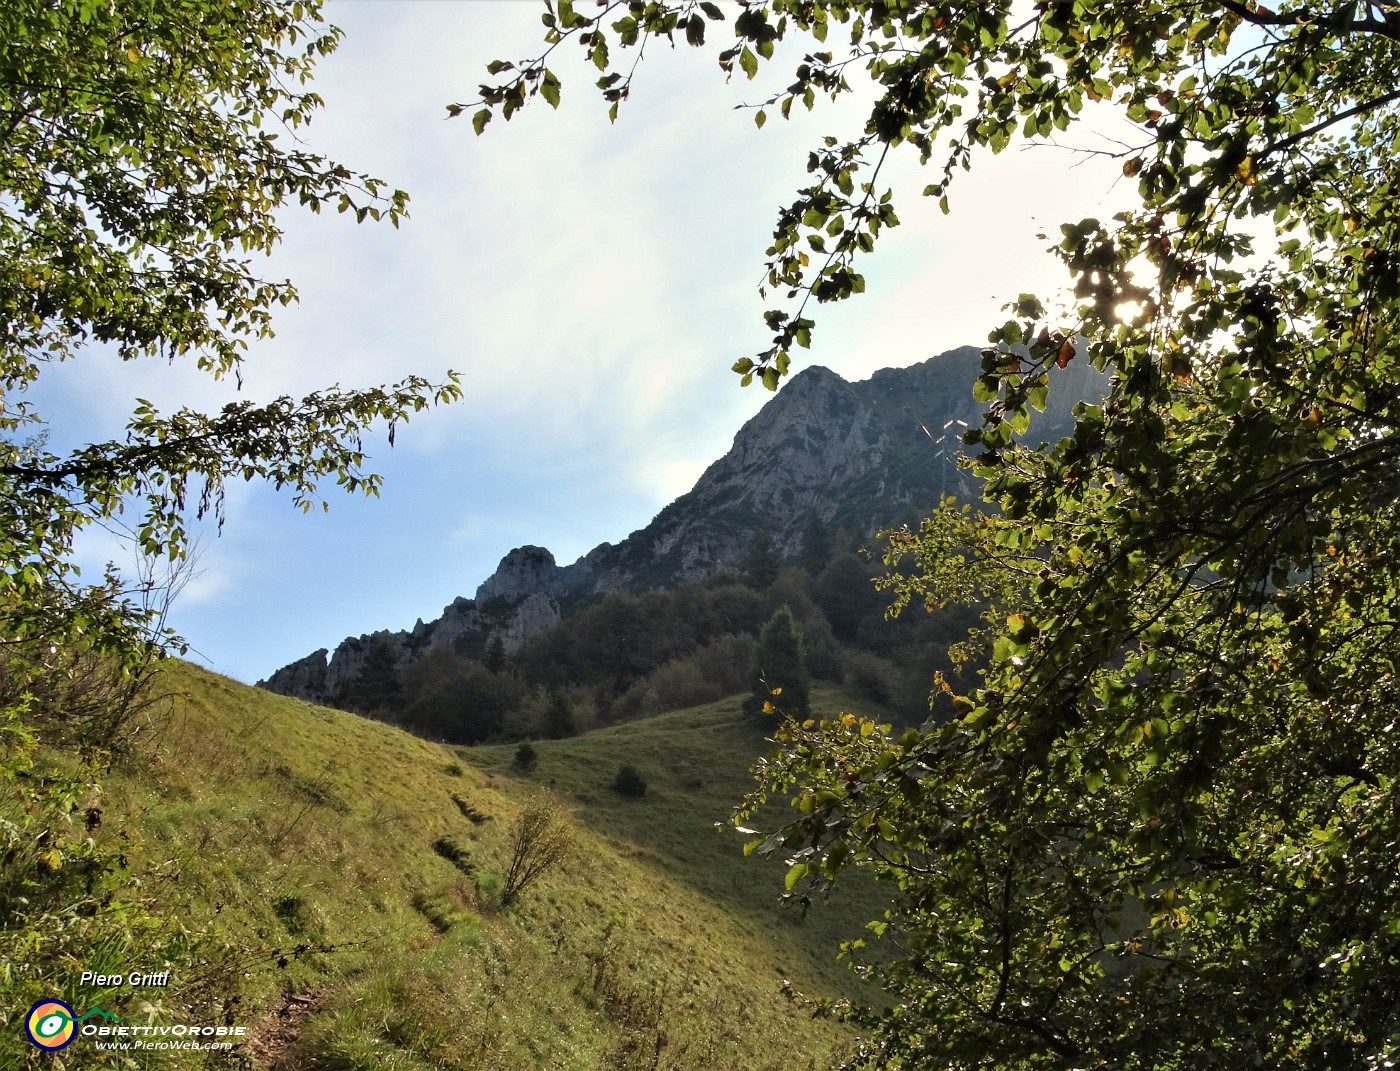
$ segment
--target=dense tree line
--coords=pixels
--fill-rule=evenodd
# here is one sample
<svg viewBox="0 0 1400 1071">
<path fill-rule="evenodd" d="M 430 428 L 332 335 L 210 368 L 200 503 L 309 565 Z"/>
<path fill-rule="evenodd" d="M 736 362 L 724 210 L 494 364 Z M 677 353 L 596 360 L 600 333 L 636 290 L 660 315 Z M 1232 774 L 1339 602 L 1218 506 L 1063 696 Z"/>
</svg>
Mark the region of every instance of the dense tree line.
<svg viewBox="0 0 1400 1071">
<path fill-rule="evenodd" d="M 359 676 L 336 700 L 339 705 L 398 724 L 425 735 L 467 745 L 490 740 L 564 736 L 597 725 L 710 702 L 736 694 L 758 695 L 756 679 L 775 672 L 757 649 L 776 615 L 785 615 L 801 639 L 803 673 L 817 680 L 845 684 L 855 695 L 911 725 L 925 719 L 935 671 L 952 671 L 946 648 L 965 632 L 969 612 L 959 607 L 923 620 L 888 618 L 890 599 L 871 582 L 885 567 L 851 549 L 837 552 L 820 524 L 808 524 L 808 540 L 786 565 L 765 533 L 755 538 L 733 572 L 722 572 L 704 583 L 639 594 L 617 590 L 567 614 L 560 623 L 530 638 L 507 656 L 497 638 L 488 643 L 483 661 L 454 650 L 435 649 L 405 667 L 397 666 L 398 652 L 385 640 L 369 649 Z M 801 697 L 793 709 L 807 710 L 805 688 L 790 687 L 786 699 Z"/>
</svg>

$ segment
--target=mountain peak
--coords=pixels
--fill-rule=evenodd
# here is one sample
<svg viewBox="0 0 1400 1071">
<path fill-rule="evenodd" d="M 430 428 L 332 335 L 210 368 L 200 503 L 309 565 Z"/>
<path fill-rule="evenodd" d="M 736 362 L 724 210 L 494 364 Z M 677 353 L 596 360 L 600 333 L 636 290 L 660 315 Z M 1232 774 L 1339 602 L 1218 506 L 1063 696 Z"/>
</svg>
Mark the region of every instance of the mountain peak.
<svg viewBox="0 0 1400 1071">
<path fill-rule="evenodd" d="M 548 549 L 530 544 L 510 550 L 502 559 L 494 573 L 477 588 L 476 601 L 482 603 L 494 598 L 517 599 L 534 592 L 552 593 L 558 586 L 558 567 L 554 556 Z"/>
<path fill-rule="evenodd" d="M 818 383 L 835 381 L 845 384 L 846 380 L 834 371 L 822 365 L 809 365 L 796 372 L 781 389 L 778 393 L 785 391 L 791 391 L 800 384 L 807 385 Z"/>
<path fill-rule="evenodd" d="M 883 369 L 854 384 L 825 366 L 811 365 L 798 372 L 736 433 L 730 451 L 707 468 L 691 490 L 663 508 L 647 526 L 614 544 L 602 543 L 570 565 L 560 567 L 549 549 L 529 544 L 512 549 L 477 590 L 475 600 L 456 599 L 437 620 L 402 633 L 380 633 L 344 641 L 327 661 L 324 650 L 281 669 L 266 684 L 273 690 L 314 698 L 312 691 L 331 696 L 355 676 L 374 644 L 388 644 L 403 667 L 436 646 L 479 657 L 496 636 L 509 648 L 560 618 L 560 599 L 588 598 L 616 589 L 666 589 L 704 579 L 738 561 L 757 532 L 765 532 L 781 554 L 798 552 L 811 513 L 830 527 L 865 534 L 922 516 L 945 492 L 968 496 L 975 490 L 955 461 L 963 430 L 979 424 L 982 407 L 971 399 L 971 385 L 981 371 L 981 350 L 965 346 L 907 367 Z M 1048 437 L 1066 426 L 1072 402 L 1102 393 L 1102 380 L 1085 360 L 1055 378 L 1048 409 L 1034 419 L 1031 429 Z"/>
</svg>

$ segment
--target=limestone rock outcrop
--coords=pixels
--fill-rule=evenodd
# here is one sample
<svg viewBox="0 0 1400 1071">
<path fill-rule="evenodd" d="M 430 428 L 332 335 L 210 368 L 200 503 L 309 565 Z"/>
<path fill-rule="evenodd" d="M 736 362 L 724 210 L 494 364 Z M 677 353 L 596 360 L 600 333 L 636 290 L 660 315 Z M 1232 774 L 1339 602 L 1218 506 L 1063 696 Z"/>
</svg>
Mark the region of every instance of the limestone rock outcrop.
<svg viewBox="0 0 1400 1071">
<path fill-rule="evenodd" d="M 510 550 L 501 561 L 496 570 L 476 591 L 476 602 L 480 604 L 496 598 L 517 600 L 527 595 L 540 592 L 553 593 L 558 587 L 558 567 L 552 552 L 542 547 L 527 545 Z"/>
<path fill-rule="evenodd" d="M 865 381 L 850 383 L 823 366 L 808 367 L 795 375 L 736 435 L 730 451 L 707 468 L 692 489 L 668 505 L 646 526 L 617 543 L 603 543 L 569 565 L 559 566 L 550 550 L 529 544 L 509 551 L 471 599 L 456 598 L 436 620 L 401 633 L 382 632 L 344 640 L 327 660 L 324 649 L 279 669 L 261 686 L 318 701 L 330 701 L 357 677 L 373 644 L 390 644 L 399 669 L 438 646 L 479 658 L 495 636 L 510 650 L 560 619 L 560 599 L 586 600 L 614 589 L 650 590 L 698 581 L 737 562 L 759 530 L 768 533 L 779 552 L 797 552 L 803 527 L 814 513 L 830 528 L 864 533 L 919 518 L 943 493 L 969 494 L 974 488 L 955 460 L 965 431 L 978 424 L 983 407 L 971 399 L 971 385 L 981 371 L 981 350 L 964 346 L 910 367 L 881 370 Z M 1104 393 L 1102 378 L 1082 357 L 1063 370 L 1053 369 L 1047 412 L 1033 416 L 1028 438 L 1049 440 L 1067 432 L 1072 404 Z"/>
<path fill-rule="evenodd" d="M 258 686 L 280 694 L 295 696 L 319 703 L 327 701 L 329 697 L 326 688 L 328 649 L 322 648 L 315 652 L 278 669 L 267 680 L 258 682 Z"/>
<path fill-rule="evenodd" d="M 257 686 L 282 694 L 333 705 L 355 683 L 375 647 L 387 647 L 397 670 L 402 671 L 427 652 L 441 647 L 477 658 L 483 656 L 493 637 L 499 636 L 506 651 L 515 650 L 525 639 L 559 621 L 560 609 L 554 598 L 536 590 L 515 598 L 495 597 L 484 610 L 477 601 L 459 597 L 445 607 L 441 616 L 428 624 L 419 619 L 412 630 L 395 632 L 384 630 L 342 640 L 330 655 L 325 648 L 277 670 Z"/>
</svg>

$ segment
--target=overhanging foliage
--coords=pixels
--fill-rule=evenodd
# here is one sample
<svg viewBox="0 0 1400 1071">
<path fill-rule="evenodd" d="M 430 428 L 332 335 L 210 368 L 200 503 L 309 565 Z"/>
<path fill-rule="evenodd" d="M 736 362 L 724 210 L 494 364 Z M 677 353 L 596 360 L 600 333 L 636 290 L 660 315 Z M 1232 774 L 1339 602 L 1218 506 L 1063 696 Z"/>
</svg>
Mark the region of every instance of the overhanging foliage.
<svg viewBox="0 0 1400 1071">
<path fill-rule="evenodd" d="M 46 449 L 46 414 L 26 395 L 48 369 L 102 343 L 125 360 L 190 361 L 213 378 L 237 377 L 249 344 L 270 336 L 273 311 L 297 298 L 291 283 L 260 278 L 256 258 L 271 251 L 282 234 L 275 213 L 289 202 L 399 223 L 408 196 L 291 143 L 322 101 L 305 87 L 317 59 L 335 49 L 340 32 L 320 25 L 319 3 L 298 0 L 245 0 L 198 3 L 16 0 L 0 12 L 0 560 L 0 596 L 7 639 L 76 631 L 84 642 L 120 646 L 140 639 L 138 607 L 122 600 L 117 583 L 83 586 L 68 557 L 78 529 L 112 522 L 133 503 L 129 526 L 142 553 L 173 560 L 185 555 L 187 517 L 221 509 L 224 481 L 263 479 L 290 490 L 303 509 L 322 504 L 316 488 L 327 477 L 349 490 L 375 493 L 379 477 L 364 470 L 363 435 L 378 421 L 393 427 L 421 409 L 459 396 L 455 377 L 436 385 L 416 375 L 385 389 L 320 391 L 304 398 L 232 403 L 212 414 L 182 408 L 165 415 L 138 398 L 124 438 L 93 442 L 61 457 Z"/>
<path fill-rule="evenodd" d="M 1400 604 L 1396 321 L 1400 306 L 1400 10 L 1390 3 L 1258 3 L 1012 4 L 777 0 L 741 4 L 720 67 L 756 78 L 778 39 L 809 34 L 812 48 L 765 107 L 780 110 L 847 92 L 847 66 L 865 65 L 882 90 L 861 132 L 813 147 L 810 184 L 778 216 L 764 287 L 787 301 L 766 315 L 772 344 L 734 370 L 774 388 L 813 328 L 807 306 L 861 292 L 855 263 L 897 219 L 878 172 L 890 151 L 911 151 L 942 167 L 924 192 L 944 204 L 974 149 L 1047 138 L 1080 122 L 1092 101 L 1119 109 L 1140 133 L 1119 155 L 1139 204 L 1114 220 L 1067 223 L 1059 245 L 1078 307 L 1059 319 L 1026 294 L 994 335 L 975 391 L 989 412 L 967 441 L 998 520 L 978 522 L 945 514 L 891 548 L 910 558 L 904 585 L 935 603 L 967 593 L 948 560 L 975 561 L 998 613 L 985 636 L 991 663 L 975 688 L 943 694 L 936 718 L 898 739 L 860 718 L 786 728 L 762 774 L 765 789 L 796 788 L 798 819 L 763 845 L 790 853 L 792 895 L 809 894 L 855 864 L 888 880 L 892 906 L 876 926 L 891 954 L 875 969 L 893 998 L 889 1011 L 855 1013 L 872 1031 L 861 1066 L 1388 1068 L 1400 1052 L 1400 736 L 1397 732 L 1395 607 Z M 696 47 L 727 11 L 711 4 L 637 2 L 586 13 L 560 2 L 545 16 L 551 48 L 575 39 L 603 73 L 597 85 L 615 110 L 633 79 L 611 51 L 681 34 Z M 1069 360 L 1088 360 L 1113 375 L 1106 400 L 1080 408 L 1072 436 L 1036 452 L 1016 442 Z M 478 133 L 498 110 L 507 117 L 534 93 L 556 103 L 561 85 L 542 60 L 494 66 L 474 117 Z"/>
<path fill-rule="evenodd" d="M 142 955 L 208 970 L 217 940 L 190 932 L 176 913 L 155 909 L 128 868 L 126 850 L 101 833 L 100 788 L 112 750 L 134 731 L 150 700 L 142 688 L 152 663 L 171 642 L 152 558 L 179 572 L 186 560 L 188 519 L 221 511 L 225 481 L 262 479 L 290 490 L 303 509 L 318 504 L 321 480 L 374 494 L 379 478 L 364 469 L 363 435 L 381 421 L 393 429 L 412 414 L 460 395 L 455 376 L 437 385 L 415 375 L 391 387 L 317 392 L 305 398 L 234 402 L 211 414 L 186 408 L 165 415 L 138 398 L 123 436 L 53 454 L 33 391 L 61 361 L 90 359 L 99 344 L 124 360 L 188 361 L 213 378 L 237 377 L 249 345 L 270 335 L 272 310 L 296 300 L 291 284 L 259 277 L 257 260 L 281 238 L 276 212 L 289 203 L 399 221 L 408 197 L 288 142 L 322 102 L 304 86 L 316 61 L 336 47 L 339 32 L 322 27 L 316 0 L 14 0 L 0 6 L 0 781 L 0 914 L 5 1005 L 11 1009 L 71 987 L 74 964 L 136 962 Z M 74 537 L 92 525 L 128 530 L 147 561 L 141 576 L 82 577 L 73 560 Z"/>
</svg>

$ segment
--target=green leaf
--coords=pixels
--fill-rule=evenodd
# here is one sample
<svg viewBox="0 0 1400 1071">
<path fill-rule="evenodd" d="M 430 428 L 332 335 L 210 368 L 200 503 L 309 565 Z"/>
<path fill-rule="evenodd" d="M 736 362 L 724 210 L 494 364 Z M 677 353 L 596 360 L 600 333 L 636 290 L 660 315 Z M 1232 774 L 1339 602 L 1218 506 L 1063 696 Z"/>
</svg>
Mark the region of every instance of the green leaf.
<svg viewBox="0 0 1400 1071">
<path fill-rule="evenodd" d="M 756 76 L 758 68 L 758 58 L 746 44 L 742 49 L 739 57 L 739 61 L 741 68 L 745 73 L 748 79 L 752 80 Z"/>
<path fill-rule="evenodd" d="M 540 94 L 552 108 L 558 108 L 560 100 L 560 82 L 552 72 L 546 69 L 543 76 L 543 80 L 540 86 Z"/>
<path fill-rule="evenodd" d="M 798 883 L 806 876 L 809 871 L 809 864 L 801 863 L 797 863 L 789 868 L 786 874 L 784 881 L 786 891 L 791 892 Z"/>
</svg>

